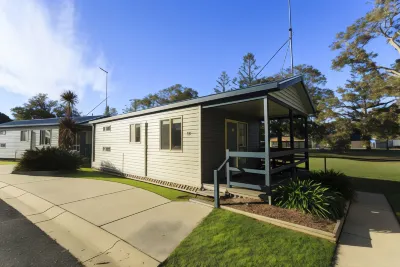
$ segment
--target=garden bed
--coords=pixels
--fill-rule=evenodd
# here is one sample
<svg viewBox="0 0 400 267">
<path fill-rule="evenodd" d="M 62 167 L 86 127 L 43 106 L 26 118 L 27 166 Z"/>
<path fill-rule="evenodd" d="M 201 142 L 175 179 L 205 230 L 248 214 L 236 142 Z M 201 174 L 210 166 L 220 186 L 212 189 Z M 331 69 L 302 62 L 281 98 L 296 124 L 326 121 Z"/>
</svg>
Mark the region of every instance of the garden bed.
<svg viewBox="0 0 400 267">
<path fill-rule="evenodd" d="M 258 201 L 253 199 L 243 198 L 229 198 L 221 201 L 221 205 L 251 213 L 252 213 L 280 220 L 297 224 L 316 229 L 328 232 L 333 233 L 336 223 L 336 221 L 325 219 L 318 218 L 312 215 L 303 213 L 295 210 L 285 209 L 270 205 L 262 200 Z"/>
</svg>

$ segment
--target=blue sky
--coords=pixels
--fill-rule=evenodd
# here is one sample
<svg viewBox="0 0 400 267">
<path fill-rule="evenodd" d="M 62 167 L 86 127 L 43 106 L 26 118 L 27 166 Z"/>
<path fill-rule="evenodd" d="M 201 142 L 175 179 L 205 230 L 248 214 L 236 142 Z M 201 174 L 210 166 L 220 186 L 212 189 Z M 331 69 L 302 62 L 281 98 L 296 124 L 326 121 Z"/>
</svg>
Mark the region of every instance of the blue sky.
<svg viewBox="0 0 400 267">
<path fill-rule="evenodd" d="M 212 93 L 219 74 L 225 69 L 231 77 L 236 75 L 243 55 L 249 52 L 255 53 L 258 65 L 263 65 L 288 38 L 288 18 L 287 1 L 281 0 L 259 1 L 186 1 L 180 0 L 160 1 L 109 1 L 105 0 L 89 1 L 24 1 L 16 0 L 0 5 L 0 30 L 7 33 L 6 44 L 0 45 L 0 100 L 0 111 L 10 115 L 10 108 L 21 104 L 29 97 L 39 92 L 47 93 L 55 100 L 63 89 L 77 90 L 81 100 L 77 107 L 86 114 L 104 98 L 105 78 L 98 65 L 109 70 L 109 105 L 121 112 L 130 99 L 140 97 L 178 83 L 196 89 L 201 96 Z M 330 64 L 336 53 L 330 50 L 329 46 L 334 40 L 336 33 L 343 30 L 358 18 L 364 15 L 371 7 L 365 0 L 338 0 L 334 1 L 308 0 L 292 0 L 294 40 L 294 64 L 312 64 L 328 77 L 327 87 L 334 89 L 343 84 L 348 76 L 348 71 L 339 72 L 331 70 Z M 370 48 L 380 53 L 380 62 L 390 63 L 397 54 L 390 50 L 382 39 L 371 44 Z M 284 48 L 264 71 L 265 75 L 274 74 L 281 69 L 285 52 Z M 103 112 L 104 104 L 93 112 Z"/>
</svg>

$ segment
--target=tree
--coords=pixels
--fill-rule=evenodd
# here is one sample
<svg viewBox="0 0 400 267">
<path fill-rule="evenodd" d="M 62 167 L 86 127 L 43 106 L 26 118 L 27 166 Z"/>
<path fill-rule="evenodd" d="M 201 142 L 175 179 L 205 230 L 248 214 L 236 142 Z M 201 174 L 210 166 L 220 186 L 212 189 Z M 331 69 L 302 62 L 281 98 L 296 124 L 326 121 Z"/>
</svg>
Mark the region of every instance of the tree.
<svg viewBox="0 0 400 267">
<path fill-rule="evenodd" d="M 382 75 L 372 74 L 357 75 L 357 71 L 353 71 L 351 75 L 351 79 L 348 80 L 344 87 L 339 87 L 337 91 L 339 95 L 335 112 L 336 117 L 348 120 L 353 127 L 361 132 L 361 138 L 367 149 L 370 149 L 370 141 L 377 126 L 376 123 L 377 122 L 376 117 L 380 114 L 382 109 L 386 108 L 396 100 L 384 91 L 380 90 L 385 81 Z"/>
<path fill-rule="evenodd" d="M 387 150 L 389 150 L 389 140 L 398 137 L 400 134 L 400 124 L 398 120 L 399 116 L 398 107 L 396 104 L 388 108 L 385 108 L 377 111 L 374 117 L 375 121 L 374 123 L 375 127 L 374 133 L 378 139 L 386 140 L 387 145 L 386 146 Z"/>
<path fill-rule="evenodd" d="M 250 53 L 247 53 L 244 57 L 243 55 L 243 60 L 242 64 L 239 68 L 238 75 L 238 79 L 239 87 L 241 88 L 245 88 L 250 86 L 256 83 L 257 82 L 256 78 L 257 72 L 256 72 L 259 68 L 260 67 L 256 64 L 256 60 L 254 54 Z"/>
<path fill-rule="evenodd" d="M 72 149 L 75 141 L 77 131 L 75 122 L 72 116 L 72 112 L 73 108 L 78 102 L 78 97 L 72 90 L 67 90 L 61 94 L 61 100 L 65 107 L 65 117 L 60 119 L 59 128 L 59 146 L 64 149 Z"/>
<path fill-rule="evenodd" d="M 27 100 L 27 103 L 24 103 L 23 106 L 18 106 L 11 109 L 12 115 L 16 120 L 24 120 L 37 119 L 52 118 L 56 117 L 55 112 L 58 106 L 58 101 L 50 100 L 46 94 L 40 93 Z"/>
<path fill-rule="evenodd" d="M 1 112 L 0 113 L 0 124 L 3 123 L 9 122 L 12 121 L 7 115 Z"/>
<path fill-rule="evenodd" d="M 64 103 L 60 103 L 56 100 L 49 99 L 47 94 L 39 93 L 31 98 L 25 103 L 21 106 L 18 106 L 11 109 L 12 115 L 16 120 L 44 119 L 46 118 L 65 117 L 66 108 Z M 74 107 L 72 107 L 72 116 L 76 117 L 80 116 L 80 112 Z"/>
<path fill-rule="evenodd" d="M 104 115 L 109 116 L 113 116 L 118 115 L 118 110 L 117 112 L 116 108 L 110 108 L 108 105 L 105 110 Z"/>
<path fill-rule="evenodd" d="M 219 93 L 232 90 L 232 83 L 234 84 L 236 83 L 236 79 L 235 77 L 232 81 L 226 71 L 222 71 L 222 72 L 218 79 L 216 80 L 217 84 L 215 88 L 214 89 L 215 93 Z"/>
<path fill-rule="evenodd" d="M 353 68 L 359 74 L 370 72 L 386 72 L 398 78 L 400 77 L 400 62 L 396 61 L 390 66 L 379 65 L 376 61 L 378 54 L 372 51 L 370 52 L 367 51 L 367 46 L 373 39 L 385 39 L 389 45 L 400 53 L 400 2 L 397 0 L 375 0 L 374 8 L 363 17 L 358 19 L 343 32 L 339 32 L 336 37 L 336 41 L 330 46 L 334 50 L 340 50 L 340 54 L 332 61 L 332 67 L 339 70 L 347 65 Z"/>
<path fill-rule="evenodd" d="M 124 113 L 132 112 L 144 109 L 155 107 L 172 103 L 185 100 L 196 98 L 198 97 L 198 92 L 191 88 L 182 86 L 181 84 L 177 84 L 161 90 L 154 94 L 150 94 L 141 99 L 134 99 L 130 100 L 130 106 L 124 109 Z"/>
</svg>

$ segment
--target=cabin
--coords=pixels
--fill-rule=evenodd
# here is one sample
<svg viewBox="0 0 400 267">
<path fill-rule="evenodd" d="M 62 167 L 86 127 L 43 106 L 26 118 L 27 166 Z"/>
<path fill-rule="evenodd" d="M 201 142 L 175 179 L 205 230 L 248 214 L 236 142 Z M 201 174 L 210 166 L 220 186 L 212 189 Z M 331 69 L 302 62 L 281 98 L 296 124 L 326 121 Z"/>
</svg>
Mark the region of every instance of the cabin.
<svg viewBox="0 0 400 267">
<path fill-rule="evenodd" d="M 58 139 L 59 133 L 59 122 L 60 118 L 50 118 L 46 119 L 18 120 L 0 124 L 0 158 L 5 159 L 20 159 L 26 150 L 45 147 L 48 146 L 57 147 L 59 143 Z M 101 118 L 105 116 L 84 116 L 80 117 L 74 117 L 77 127 L 77 131 L 73 150 L 78 152 L 83 156 L 91 158 L 92 145 L 92 127 L 88 122 L 92 120 Z"/>
<path fill-rule="evenodd" d="M 302 131 L 304 143 L 308 145 L 307 122 L 308 116 L 316 112 L 301 76 L 295 76 L 284 80 L 261 84 L 242 89 L 225 92 L 138 111 L 91 121 L 93 138 L 92 167 L 131 178 L 194 192 L 199 190 L 212 189 L 216 173 L 221 180 L 221 184 L 227 191 L 237 188 L 266 192 L 270 196 L 274 185 L 287 178 L 296 176 L 296 171 L 301 168 L 308 169 L 308 146 L 304 144 L 295 148 L 294 132 Z M 285 120 L 290 124 L 289 147 L 270 147 L 272 125 L 279 124 L 280 120 Z M 279 128 L 273 127 L 275 132 L 280 132 Z"/>
</svg>

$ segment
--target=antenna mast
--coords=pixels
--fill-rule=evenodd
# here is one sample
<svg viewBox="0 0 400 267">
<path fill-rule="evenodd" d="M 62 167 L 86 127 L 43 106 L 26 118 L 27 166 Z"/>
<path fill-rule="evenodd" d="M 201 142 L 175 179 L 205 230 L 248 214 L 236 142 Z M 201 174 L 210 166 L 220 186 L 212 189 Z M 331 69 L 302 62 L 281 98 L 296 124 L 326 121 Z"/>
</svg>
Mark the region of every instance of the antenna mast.
<svg viewBox="0 0 400 267">
<path fill-rule="evenodd" d="M 293 54 L 293 40 L 292 42 L 293 37 L 292 24 L 291 7 L 291 0 L 288 0 L 289 12 L 289 44 L 290 48 L 291 62 L 291 74 L 294 75 L 294 71 Z"/>
</svg>

